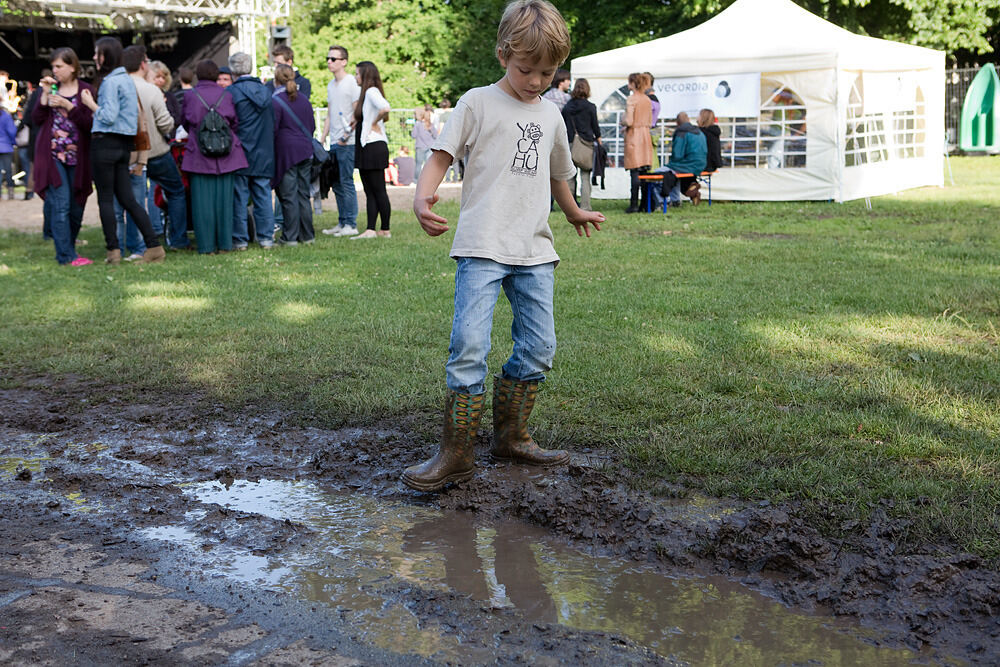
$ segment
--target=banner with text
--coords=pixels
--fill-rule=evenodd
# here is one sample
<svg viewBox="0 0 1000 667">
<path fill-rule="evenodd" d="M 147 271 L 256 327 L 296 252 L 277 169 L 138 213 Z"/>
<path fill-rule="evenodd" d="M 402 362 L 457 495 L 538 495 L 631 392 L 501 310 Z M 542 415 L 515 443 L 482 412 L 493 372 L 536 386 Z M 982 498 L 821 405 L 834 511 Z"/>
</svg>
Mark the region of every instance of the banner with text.
<svg viewBox="0 0 1000 667">
<path fill-rule="evenodd" d="M 758 117 L 760 107 L 760 73 L 743 73 L 739 74 L 670 78 L 657 79 L 654 84 L 654 91 L 661 105 L 660 118 L 670 118 L 682 111 L 695 112 L 703 108 L 712 109 L 717 117 Z"/>
</svg>

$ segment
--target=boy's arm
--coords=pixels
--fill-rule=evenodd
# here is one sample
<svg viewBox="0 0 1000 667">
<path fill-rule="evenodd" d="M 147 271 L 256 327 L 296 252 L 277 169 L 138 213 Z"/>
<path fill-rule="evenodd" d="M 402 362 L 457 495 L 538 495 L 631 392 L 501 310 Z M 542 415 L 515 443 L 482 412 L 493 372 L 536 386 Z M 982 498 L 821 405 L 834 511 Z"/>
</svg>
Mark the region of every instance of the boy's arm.
<svg viewBox="0 0 1000 667">
<path fill-rule="evenodd" d="M 589 222 L 596 230 L 600 231 L 599 223 L 605 221 L 605 216 L 599 212 L 582 210 L 576 203 L 566 181 L 550 179 L 552 195 L 566 216 L 567 220 L 576 227 L 578 235 L 590 237 L 591 233 L 588 227 Z"/>
<path fill-rule="evenodd" d="M 436 191 L 452 162 L 452 156 L 447 152 L 440 150 L 434 150 L 423 166 L 417 183 L 413 206 L 414 213 L 425 232 L 432 236 L 437 236 L 448 230 L 447 220 L 431 211 L 432 207 L 439 199 Z"/>
</svg>

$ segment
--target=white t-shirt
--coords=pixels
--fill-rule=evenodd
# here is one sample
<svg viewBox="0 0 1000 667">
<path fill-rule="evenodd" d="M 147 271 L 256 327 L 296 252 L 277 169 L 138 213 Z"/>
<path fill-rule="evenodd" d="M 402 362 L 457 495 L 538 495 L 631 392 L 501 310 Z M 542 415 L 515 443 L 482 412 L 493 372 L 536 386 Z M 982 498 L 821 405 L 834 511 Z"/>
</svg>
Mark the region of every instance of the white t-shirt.
<svg viewBox="0 0 1000 667">
<path fill-rule="evenodd" d="M 346 74 L 339 82 L 335 78 L 330 81 L 327 87 L 328 111 L 330 122 L 330 139 L 331 145 L 346 135 L 346 144 L 351 145 L 355 143 L 355 134 L 351 126 L 354 110 L 354 103 L 360 98 L 360 89 L 354 77 Z"/>
<path fill-rule="evenodd" d="M 383 121 L 378 121 L 378 131 L 373 131 L 372 126 L 380 111 L 391 109 L 390 105 L 377 88 L 371 87 L 366 90 L 362 111 L 361 146 L 363 147 L 370 143 L 377 141 L 388 142 Z"/>
<path fill-rule="evenodd" d="M 557 106 L 545 99 L 535 104 L 521 103 L 494 84 L 468 91 L 459 101 L 432 149 L 446 151 L 455 159 L 464 158 L 465 165 L 460 214 L 450 256 L 487 258 L 500 263 L 526 266 L 558 261 L 548 220 L 550 205 L 550 178 L 567 181 L 577 173 L 571 159 L 565 123 Z"/>
</svg>

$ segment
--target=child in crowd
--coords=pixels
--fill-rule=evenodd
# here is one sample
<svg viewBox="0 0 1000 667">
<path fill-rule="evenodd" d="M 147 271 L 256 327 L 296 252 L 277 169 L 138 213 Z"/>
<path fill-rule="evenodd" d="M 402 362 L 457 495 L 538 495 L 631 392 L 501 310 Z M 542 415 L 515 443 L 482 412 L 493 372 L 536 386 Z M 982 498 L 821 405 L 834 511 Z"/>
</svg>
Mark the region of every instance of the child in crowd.
<svg viewBox="0 0 1000 667">
<path fill-rule="evenodd" d="M 450 255 L 457 260 L 454 316 L 449 359 L 446 366 L 447 390 L 444 434 L 437 455 L 425 462 L 405 469 L 403 483 L 419 491 L 435 491 L 448 483 L 470 478 L 474 471 L 474 444 L 483 407 L 493 310 L 502 287 L 513 309 L 513 353 L 493 383 L 494 458 L 537 465 L 561 464 L 568 460 L 568 452 L 541 449 L 528 434 L 526 424 L 536 397 L 538 385 L 551 367 L 556 346 L 553 311 L 554 269 L 559 259 L 554 250 L 548 219 L 550 192 L 580 236 L 590 236 L 589 224 L 599 231 L 604 215 L 579 209 L 566 182 L 575 174 L 565 126 L 557 106 L 540 98 L 570 50 L 569 32 L 559 11 L 546 0 L 516 0 L 508 5 L 499 24 L 496 54 L 507 74 L 494 85 L 470 90 L 461 98 L 436 143 L 419 179 L 413 209 L 424 231 L 433 237 L 448 231 L 447 220 L 433 212 L 437 189 L 452 161 L 465 157 L 466 170 L 460 215 Z"/>
</svg>

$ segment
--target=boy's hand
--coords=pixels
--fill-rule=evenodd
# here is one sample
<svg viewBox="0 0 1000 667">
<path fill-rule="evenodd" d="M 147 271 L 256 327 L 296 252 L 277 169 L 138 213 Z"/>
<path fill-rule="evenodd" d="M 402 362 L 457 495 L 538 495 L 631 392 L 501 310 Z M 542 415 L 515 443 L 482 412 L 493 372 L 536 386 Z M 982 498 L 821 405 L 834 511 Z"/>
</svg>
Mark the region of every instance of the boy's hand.
<svg viewBox="0 0 1000 667">
<path fill-rule="evenodd" d="M 585 236 L 589 238 L 591 234 L 588 224 L 592 225 L 597 231 L 600 231 L 600 222 L 605 222 L 605 217 L 602 213 L 595 211 L 588 211 L 578 208 L 576 210 L 566 215 L 568 222 L 574 225 L 579 236 Z"/>
<path fill-rule="evenodd" d="M 415 214 L 421 226 L 426 233 L 431 236 L 438 236 L 449 230 L 446 219 L 438 215 L 431 210 L 434 204 L 440 199 L 436 193 L 429 196 L 423 197 L 415 197 L 413 208 Z"/>
</svg>

